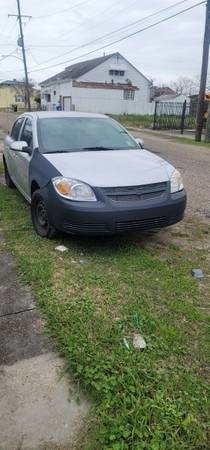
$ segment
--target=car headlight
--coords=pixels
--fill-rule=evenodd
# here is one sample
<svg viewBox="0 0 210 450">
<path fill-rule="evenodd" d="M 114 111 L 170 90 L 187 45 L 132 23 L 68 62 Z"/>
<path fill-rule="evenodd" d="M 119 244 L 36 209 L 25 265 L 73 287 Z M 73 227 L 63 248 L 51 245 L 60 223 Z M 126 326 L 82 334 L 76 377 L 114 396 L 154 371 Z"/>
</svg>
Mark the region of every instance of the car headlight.
<svg viewBox="0 0 210 450">
<path fill-rule="evenodd" d="M 181 175 L 179 171 L 175 169 L 170 178 L 170 192 L 173 193 L 183 190 L 184 187 Z"/>
<path fill-rule="evenodd" d="M 76 201 L 97 201 L 95 194 L 91 187 L 85 183 L 82 182 L 74 179 L 62 177 L 57 177 L 51 180 L 55 189 L 58 194 L 64 198 Z"/>
</svg>

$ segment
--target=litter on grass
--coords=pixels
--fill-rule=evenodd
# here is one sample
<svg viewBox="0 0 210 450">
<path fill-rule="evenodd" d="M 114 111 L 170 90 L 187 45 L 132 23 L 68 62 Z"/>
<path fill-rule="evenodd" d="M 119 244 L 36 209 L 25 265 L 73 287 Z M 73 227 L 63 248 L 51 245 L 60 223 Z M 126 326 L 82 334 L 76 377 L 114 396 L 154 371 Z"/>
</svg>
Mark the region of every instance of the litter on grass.
<svg viewBox="0 0 210 450">
<path fill-rule="evenodd" d="M 196 278 L 204 278 L 204 274 L 202 270 L 200 269 L 192 269 L 191 272 L 192 276 Z"/>
<path fill-rule="evenodd" d="M 123 341 L 123 342 L 125 346 L 129 351 L 130 349 L 130 347 L 128 342 L 126 338 L 124 336 Z"/>
<path fill-rule="evenodd" d="M 55 246 L 55 250 L 62 252 L 68 251 L 68 248 L 67 247 L 63 245 L 60 245 L 56 247 Z"/>
<path fill-rule="evenodd" d="M 84 265 L 88 263 L 88 261 L 83 259 L 80 259 L 79 263 L 80 261 L 80 265 Z"/>
<path fill-rule="evenodd" d="M 134 334 L 133 340 L 133 344 L 134 348 L 142 350 L 146 348 L 146 343 L 144 339 L 140 334 L 136 334 L 135 336 Z"/>
</svg>

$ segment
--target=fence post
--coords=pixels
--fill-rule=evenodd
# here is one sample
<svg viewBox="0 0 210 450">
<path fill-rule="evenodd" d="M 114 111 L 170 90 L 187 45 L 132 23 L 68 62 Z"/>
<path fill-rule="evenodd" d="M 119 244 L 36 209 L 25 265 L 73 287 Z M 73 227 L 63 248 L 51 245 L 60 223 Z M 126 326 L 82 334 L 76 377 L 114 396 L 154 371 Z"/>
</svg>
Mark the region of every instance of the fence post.
<svg viewBox="0 0 210 450">
<path fill-rule="evenodd" d="M 158 103 L 159 102 L 155 101 L 155 106 L 154 115 L 153 128 L 155 131 L 156 127 L 156 123 L 157 111 L 157 107 Z"/>
<path fill-rule="evenodd" d="M 180 126 L 180 131 L 182 135 L 184 131 L 185 116 L 186 112 L 186 107 L 187 101 L 185 100 L 183 104 L 181 119 Z"/>
</svg>

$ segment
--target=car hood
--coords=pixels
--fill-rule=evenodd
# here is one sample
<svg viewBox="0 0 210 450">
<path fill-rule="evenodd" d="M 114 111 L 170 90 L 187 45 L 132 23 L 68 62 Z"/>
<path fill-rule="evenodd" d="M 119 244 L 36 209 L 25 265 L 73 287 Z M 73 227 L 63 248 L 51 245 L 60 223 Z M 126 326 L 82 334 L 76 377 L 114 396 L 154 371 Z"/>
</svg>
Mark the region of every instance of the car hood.
<svg viewBox="0 0 210 450">
<path fill-rule="evenodd" d="M 85 182 L 90 185 L 100 187 L 128 186 L 149 184 L 168 181 L 170 176 L 174 169 L 170 164 L 153 154 L 145 150 L 138 149 L 134 150 L 122 150 L 100 151 L 71 152 L 67 153 L 52 153 L 43 155 L 63 176 L 73 178 Z"/>
</svg>

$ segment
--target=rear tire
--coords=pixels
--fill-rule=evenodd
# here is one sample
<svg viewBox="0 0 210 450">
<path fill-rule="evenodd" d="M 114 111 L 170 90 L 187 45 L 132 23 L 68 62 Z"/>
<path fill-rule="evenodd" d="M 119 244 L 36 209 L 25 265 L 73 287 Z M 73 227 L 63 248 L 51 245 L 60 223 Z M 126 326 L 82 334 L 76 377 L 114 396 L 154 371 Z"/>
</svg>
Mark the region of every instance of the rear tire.
<svg viewBox="0 0 210 450">
<path fill-rule="evenodd" d="M 57 231 L 50 223 L 44 199 L 39 189 L 33 193 L 31 203 L 31 216 L 33 225 L 35 230 L 38 235 L 44 238 L 53 239 L 55 236 Z"/>
<path fill-rule="evenodd" d="M 9 174 L 6 162 L 4 158 L 3 159 L 4 171 L 5 183 L 8 188 L 14 188 L 15 186 Z"/>
</svg>

